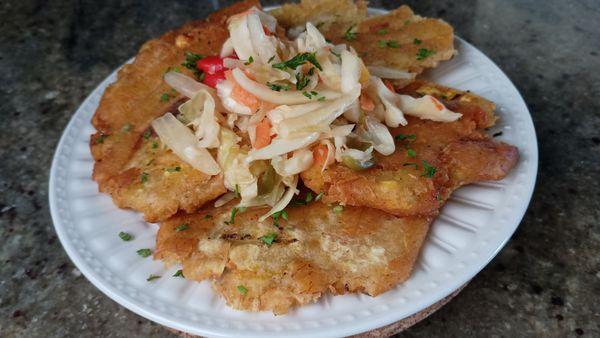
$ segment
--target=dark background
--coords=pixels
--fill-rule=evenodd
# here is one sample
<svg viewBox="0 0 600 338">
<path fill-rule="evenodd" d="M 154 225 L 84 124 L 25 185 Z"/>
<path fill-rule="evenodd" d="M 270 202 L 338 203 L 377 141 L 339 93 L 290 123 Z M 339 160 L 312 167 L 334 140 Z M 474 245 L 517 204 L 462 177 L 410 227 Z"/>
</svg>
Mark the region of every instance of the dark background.
<svg viewBox="0 0 600 338">
<path fill-rule="evenodd" d="M 600 1 L 516 1 L 439 1 L 406 1 L 418 14 L 443 18 L 454 26 L 457 34 L 474 44 L 498 64 L 514 82 L 523 95 L 531 111 L 537 131 L 540 153 L 539 174 L 533 199 L 522 223 L 513 238 L 492 262 L 448 305 L 401 335 L 407 337 L 452 336 L 600 336 L 600 202 L 599 176 L 600 172 L 600 57 Z M 160 326 L 130 312 L 103 295 L 77 271 L 64 252 L 53 229 L 47 204 L 48 174 L 53 152 L 63 129 L 76 108 L 98 83 L 135 53 L 142 43 L 189 20 L 203 17 L 214 9 L 211 1 L 63 1 L 0 1 L 0 336 L 68 336 L 165 337 L 173 335 Z M 395 8 L 400 4 L 392 1 L 370 1 L 373 7 Z"/>
</svg>

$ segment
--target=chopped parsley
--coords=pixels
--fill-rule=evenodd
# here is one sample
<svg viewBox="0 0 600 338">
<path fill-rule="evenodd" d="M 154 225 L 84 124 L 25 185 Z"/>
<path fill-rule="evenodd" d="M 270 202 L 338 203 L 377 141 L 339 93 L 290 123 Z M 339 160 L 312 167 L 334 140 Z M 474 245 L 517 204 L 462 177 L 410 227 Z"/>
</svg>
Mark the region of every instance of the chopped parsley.
<svg viewBox="0 0 600 338">
<path fill-rule="evenodd" d="M 420 45 L 422 42 L 423 41 L 417 38 L 414 38 L 413 43 L 413 44 L 418 45 Z"/>
<path fill-rule="evenodd" d="M 323 96 L 322 96 L 318 98 L 317 101 L 322 101 L 320 102 L 325 101 L 326 98 Z"/>
<path fill-rule="evenodd" d="M 173 277 L 178 277 L 185 278 L 181 269 L 177 270 L 175 274 L 174 273 Z"/>
<path fill-rule="evenodd" d="M 410 157 L 414 157 L 412 158 L 416 157 L 416 152 L 414 150 L 409 148 L 407 151 L 407 155 Z"/>
<path fill-rule="evenodd" d="M 122 231 L 117 235 L 124 241 L 129 241 L 133 239 L 133 236 L 130 234 Z"/>
<path fill-rule="evenodd" d="M 149 178 L 149 174 L 147 172 L 143 172 L 140 177 L 140 179 L 141 183 L 145 183 L 147 182 Z"/>
<path fill-rule="evenodd" d="M 419 60 L 423 60 L 430 56 L 434 55 L 436 53 L 434 50 L 430 50 L 425 48 L 420 48 L 417 53 L 416 55 L 416 59 Z"/>
<path fill-rule="evenodd" d="M 240 198 L 241 196 L 240 192 L 240 188 L 238 184 L 236 184 L 235 187 L 234 193 L 236 198 Z"/>
<path fill-rule="evenodd" d="M 387 28 L 383 28 L 376 31 L 378 32 L 375 32 L 379 35 L 383 35 L 388 33 L 388 29 Z"/>
<path fill-rule="evenodd" d="M 319 94 L 319 93 L 315 91 L 309 91 L 311 92 L 303 91 L 302 94 L 309 99 L 312 99 L 320 95 Z M 316 99 L 319 101 L 324 101 L 326 98 L 323 96 L 321 96 Z"/>
<path fill-rule="evenodd" d="M 143 134 L 143 138 L 147 140 L 149 139 L 152 134 L 151 130 L 149 129 L 147 129 Z"/>
<path fill-rule="evenodd" d="M 276 212 L 271 215 L 274 220 L 274 222 L 277 226 L 279 218 L 281 218 L 287 221 L 288 219 L 288 214 L 285 210 L 281 210 L 281 211 Z"/>
<path fill-rule="evenodd" d="M 168 93 L 163 93 L 160 97 L 160 101 L 162 102 L 166 102 L 170 100 L 171 97 L 170 96 Z"/>
<path fill-rule="evenodd" d="M 500 131 L 495 133 L 491 136 L 496 137 L 501 136 L 503 133 L 504 132 Z"/>
<path fill-rule="evenodd" d="M 181 167 L 179 166 L 177 166 L 173 168 L 167 168 L 166 171 L 170 173 L 176 172 L 180 172 L 181 171 Z"/>
<path fill-rule="evenodd" d="M 311 193 L 310 190 L 307 194 L 305 199 L 306 203 L 310 203 L 313 199 L 312 191 Z"/>
<path fill-rule="evenodd" d="M 287 91 L 290 89 L 290 85 L 283 84 L 279 84 L 268 82 L 266 84 L 271 90 L 279 92 L 279 91 L 284 90 L 282 91 Z"/>
<path fill-rule="evenodd" d="M 200 71 L 197 67 L 197 62 L 203 58 L 203 56 L 192 52 L 186 51 L 185 54 L 185 60 L 181 65 L 190 70 L 193 72 L 197 79 L 202 80 L 204 76 L 204 73 Z"/>
<path fill-rule="evenodd" d="M 423 166 L 423 172 L 421 176 L 425 177 L 432 178 L 436 172 L 436 168 L 430 165 L 427 161 L 423 160 L 422 162 Z"/>
<path fill-rule="evenodd" d="M 270 63 L 274 60 L 275 56 L 274 54 L 273 56 L 268 59 L 268 63 Z"/>
<path fill-rule="evenodd" d="M 153 148 L 151 149 L 157 149 L 158 147 L 158 142 L 153 142 L 151 147 Z"/>
<path fill-rule="evenodd" d="M 96 144 L 100 144 L 104 143 L 104 141 L 109 135 L 102 133 L 101 132 L 100 136 L 97 137 L 95 141 L 96 141 Z"/>
<path fill-rule="evenodd" d="M 207 220 L 212 218 L 212 215 L 208 214 L 204 216 L 204 219 Z"/>
<path fill-rule="evenodd" d="M 276 238 L 278 234 L 274 233 L 270 233 L 268 234 L 260 237 L 258 238 L 268 246 L 271 246 Z"/>
<path fill-rule="evenodd" d="M 248 61 L 243 64 L 245 65 L 249 65 L 253 63 L 254 61 L 253 57 L 251 55 L 248 59 Z"/>
<path fill-rule="evenodd" d="M 179 73 L 181 73 L 181 69 L 180 68 L 176 66 L 174 67 L 171 66 L 169 67 L 165 70 L 165 73 L 171 72 L 171 71 Z"/>
<path fill-rule="evenodd" d="M 153 280 L 161 278 L 161 277 L 162 276 L 158 275 L 151 274 L 147 279 L 148 282 L 153 281 Z"/>
<path fill-rule="evenodd" d="M 339 205 L 332 207 L 332 211 L 335 213 L 340 213 L 344 210 L 344 206 L 340 205 Z"/>
<path fill-rule="evenodd" d="M 234 207 L 231 212 L 230 219 L 228 222 L 226 220 L 226 224 L 234 224 L 235 220 L 235 217 L 238 212 L 242 212 L 246 210 L 246 208 L 244 207 Z"/>
<path fill-rule="evenodd" d="M 296 88 L 297 90 L 301 90 L 305 88 L 310 82 L 310 77 L 308 77 L 314 75 L 314 67 L 309 70 L 308 75 L 303 74 L 299 72 L 295 76 L 297 81 L 296 84 Z"/>
<path fill-rule="evenodd" d="M 440 192 L 437 192 L 436 197 L 436 199 L 438 202 L 442 202 L 443 200 L 443 199 Z"/>
<path fill-rule="evenodd" d="M 133 126 L 131 123 L 127 123 L 122 127 L 122 131 L 127 132 L 131 131 L 131 130 Z"/>
<path fill-rule="evenodd" d="M 414 170 L 418 170 L 418 164 L 416 163 L 410 162 L 406 162 L 408 163 L 404 163 L 403 166 L 412 166 L 416 169 Z"/>
<path fill-rule="evenodd" d="M 272 65 L 272 67 L 277 69 L 284 70 L 287 68 L 294 70 L 299 66 L 307 62 L 312 64 L 319 70 L 323 70 L 321 66 L 318 62 L 316 58 L 316 53 L 305 52 L 305 53 L 298 54 L 286 61 L 278 63 Z"/>
<path fill-rule="evenodd" d="M 175 230 L 177 232 L 179 232 L 187 230 L 189 228 L 189 224 L 185 223 L 183 224 L 182 224 L 176 227 Z"/>
<path fill-rule="evenodd" d="M 348 41 L 351 41 L 356 40 L 357 34 L 354 30 L 354 29 L 356 26 L 356 24 L 353 24 L 346 30 L 343 36 L 344 39 Z"/>
<path fill-rule="evenodd" d="M 153 252 L 149 249 L 145 248 L 146 249 L 140 249 L 136 251 L 138 255 L 145 258 L 150 256 L 152 253 Z"/>
<path fill-rule="evenodd" d="M 315 197 L 315 201 L 320 201 L 322 198 L 324 194 L 325 193 L 321 192 Z"/>
<path fill-rule="evenodd" d="M 238 285 L 237 287 L 238 293 L 239 291 L 242 295 L 246 295 L 248 293 L 248 289 L 243 285 Z"/>
<path fill-rule="evenodd" d="M 378 42 L 378 46 L 381 48 L 389 47 L 390 48 L 400 48 L 400 44 L 397 41 L 393 40 L 379 40 Z"/>
<path fill-rule="evenodd" d="M 394 137 L 396 139 L 394 140 L 401 141 L 406 140 L 410 142 L 414 141 L 416 139 L 416 135 L 414 134 L 404 134 L 400 133 Z"/>
</svg>

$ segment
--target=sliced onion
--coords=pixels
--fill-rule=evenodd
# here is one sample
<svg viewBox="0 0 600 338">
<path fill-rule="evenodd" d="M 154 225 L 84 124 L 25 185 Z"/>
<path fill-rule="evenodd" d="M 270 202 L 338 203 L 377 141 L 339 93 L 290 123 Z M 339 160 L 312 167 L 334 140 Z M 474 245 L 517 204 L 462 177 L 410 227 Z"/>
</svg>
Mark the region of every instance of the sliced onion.
<svg viewBox="0 0 600 338">
<path fill-rule="evenodd" d="M 269 212 L 259 218 L 259 221 L 263 221 L 276 212 L 283 210 L 290 202 L 295 194 L 299 193 L 296 188 L 297 187 L 298 179 L 297 175 L 296 175 L 286 191 L 282 197 L 273 207 Z"/>
<path fill-rule="evenodd" d="M 227 192 L 216 200 L 214 203 L 214 207 L 218 208 L 226 204 L 234 199 L 235 199 L 235 193 L 231 192 Z"/>
<path fill-rule="evenodd" d="M 388 128 L 383 124 L 370 116 L 366 116 L 365 123 L 367 130 L 369 140 L 373 143 L 375 150 L 385 156 L 390 155 L 395 152 L 395 145 L 394 140 Z"/>
<path fill-rule="evenodd" d="M 407 122 L 402 111 L 398 106 L 399 102 L 399 96 L 395 93 L 391 92 L 385 85 L 381 79 L 372 75 L 371 80 L 371 85 L 374 85 L 379 98 L 384 106 L 385 111 L 384 112 L 385 122 L 387 126 L 396 128 L 400 125 L 406 126 Z"/>
<path fill-rule="evenodd" d="M 321 172 L 323 172 L 327 167 L 328 166 L 334 163 L 335 159 L 335 148 L 331 141 L 329 140 L 323 140 L 319 143 L 326 145 L 328 153 L 327 152 L 327 157 L 322 167 Z"/>
<path fill-rule="evenodd" d="M 412 73 L 401 70 L 391 68 L 382 66 L 368 66 L 367 68 L 370 74 L 374 76 L 387 79 L 414 79 L 416 75 L 415 73 Z"/>
<path fill-rule="evenodd" d="M 451 111 L 444 106 L 441 102 L 431 95 L 426 95 L 420 98 L 416 98 L 406 95 L 399 95 L 400 99 L 400 106 L 405 114 L 418 117 L 422 119 L 426 119 L 441 122 L 450 122 L 458 120 L 462 115 L 462 114 Z"/>
<path fill-rule="evenodd" d="M 247 15 L 240 15 L 231 17 L 229 23 L 228 28 L 234 49 L 238 57 L 243 60 L 248 60 L 251 55 L 256 55 L 253 47 L 247 22 Z"/>
<path fill-rule="evenodd" d="M 358 85 L 360 88 L 359 80 L 361 68 L 359 59 L 355 55 L 348 51 L 344 50 L 341 55 L 342 62 L 341 69 L 341 91 L 346 94 L 352 92 Z"/>
<path fill-rule="evenodd" d="M 257 97 L 261 100 L 281 105 L 285 104 L 289 105 L 305 103 L 311 101 L 299 91 L 277 92 L 262 84 L 256 82 L 248 78 L 241 69 L 233 69 L 232 74 L 236 82 L 245 90 Z M 324 96 L 328 100 L 340 97 L 340 93 L 326 90 L 324 91 L 319 91 L 319 96 Z"/>
<path fill-rule="evenodd" d="M 269 37 L 265 34 L 263 26 L 257 13 L 252 13 L 247 16 L 247 24 L 250 32 L 250 36 L 254 51 L 257 54 L 253 56 L 256 62 L 267 64 L 269 59 L 273 56 L 277 54 L 277 41 L 274 37 Z"/>
<path fill-rule="evenodd" d="M 327 43 L 324 37 L 316 27 L 311 23 L 307 21 L 305 32 L 301 33 L 296 40 L 299 52 L 316 52 L 320 50 L 327 45 Z"/>
<path fill-rule="evenodd" d="M 163 78 L 166 83 L 178 92 L 185 96 L 189 98 L 193 98 L 199 91 L 204 90 L 208 91 L 214 98 L 216 95 L 215 90 L 212 88 L 189 77 L 181 73 L 173 71 L 170 71 L 165 74 Z"/>
<path fill-rule="evenodd" d="M 326 103 L 320 108 L 296 117 L 283 120 L 278 127 L 278 131 L 283 137 L 287 137 L 292 134 L 315 129 L 322 129 L 322 126 L 327 126 L 343 113 L 350 104 L 357 99 L 360 94 L 360 88 L 356 87 L 355 88 L 354 92 L 333 101 Z"/>
<path fill-rule="evenodd" d="M 274 17 L 260 10 L 255 7 L 252 7 L 251 10 L 252 12 L 257 14 L 260 18 L 260 22 L 269 29 L 269 31 L 274 33 L 276 30 L 277 23 L 277 19 Z"/>
<path fill-rule="evenodd" d="M 219 146 L 219 135 L 220 125 L 215 113 L 215 101 L 211 95 L 205 90 L 201 90 L 190 100 L 179 107 L 179 110 L 186 120 L 191 121 L 191 123 L 195 129 L 195 135 L 200 139 L 199 146 L 205 148 L 214 148 Z"/>
<path fill-rule="evenodd" d="M 198 170 L 209 175 L 217 175 L 221 170 L 219 166 L 208 151 L 200 146 L 198 141 L 190 129 L 186 127 L 169 112 L 163 116 L 153 121 L 152 125 L 162 142 L 178 156 L 193 167 Z"/>
<path fill-rule="evenodd" d="M 233 54 L 234 50 L 233 43 L 230 37 L 224 43 L 221 50 L 220 55 L 221 58 L 224 58 Z"/>
<path fill-rule="evenodd" d="M 312 165 L 313 161 L 313 156 L 312 151 L 305 149 L 295 150 L 291 158 L 284 158 L 285 155 L 272 158 L 271 164 L 277 173 L 281 176 L 289 176 L 298 174 L 303 171 L 307 170 Z"/>
<path fill-rule="evenodd" d="M 292 106 L 285 105 L 281 105 L 268 112 L 267 111 L 267 116 L 272 124 L 276 125 L 285 119 L 297 117 L 303 115 L 316 109 L 323 106 L 323 102 L 314 102 L 298 105 L 290 105 Z"/>
<path fill-rule="evenodd" d="M 285 154 L 292 151 L 306 147 L 317 140 L 319 136 L 320 132 L 313 132 L 302 137 L 285 139 L 283 138 L 274 138 L 270 144 L 260 149 L 255 149 L 250 152 L 246 161 L 251 162 L 249 161 L 270 159 L 276 156 Z"/>
</svg>

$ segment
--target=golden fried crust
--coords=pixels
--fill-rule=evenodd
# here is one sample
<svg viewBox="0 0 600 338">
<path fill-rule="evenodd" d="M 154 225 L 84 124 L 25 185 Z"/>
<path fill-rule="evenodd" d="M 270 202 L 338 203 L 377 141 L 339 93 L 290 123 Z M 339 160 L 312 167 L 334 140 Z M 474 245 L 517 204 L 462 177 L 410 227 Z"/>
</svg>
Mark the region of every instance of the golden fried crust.
<svg viewBox="0 0 600 338">
<path fill-rule="evenodd" d="M 462 185 L 482 180 L 495 180 L 504 178 L 516 163 L 518 152 L 514 146 L 492 142 L 482 129 L 493 125 L 497 118 L 493 115 L 494 104 L 476 95 L 421 81 L 416 82 L 400 90 L 402 93 L 415 96 L 430 94 L 444 102 L 448 108 L 464 114 L 458 121 L 447 123 L 441 123 L 407 116 L 407 126 L 390 129 L 392 136 L 415 135 L 414 140 L 406 139 L 396 141 L 396 151 L 389 156 L 375 155 L 376 166 L 370 169 L 356 172 L 336 162 L 321 173 L 321 167 L 315 166 L 300 174 L 304 184 L 317 193 L 324 192 L 323 202 L 331 203 L 338 202 L 350 205 L 372 207 L 400 216 L 423 215 L 436 215 L 443 202 L 451 192 Z M 436 169 L 432 177 L 426 171 L 427 165 Z M 408 149 L 412 150 L 416 156 L 409 155 Z"/>
<path fill-rule="evenodd" d="M 148 41 L 141 48 L 133 63 L 123 66 L 118 75 L 118 80 L 107 88 L 92 121 L 98 132 L 91 136 L 90 147 L 95 162 L 93 176 L 98 183 L 100 191 L 111 193 L 117 206 L 131 208 L 143 212 L 147 221 L 157 221 L 165 219 L 180 209 L 191 211 L 226 191 L 220 176 L 211 177 L 190 169 L 182 161 L 165 151 L 147 152 L 148 139 L 141 136 L 149 129 L 151 121 L 169 111 L 173 112 L 182 98 L 163 81 L 163 76 L 168 67 L 179 67 L 185 74 L 192 75 L 190 71 L 181 66 L 187 51 L 207 55 L 218 54 L 223 43 L 229 37 L 225 21 L 231 15 L 259 5 L 258 1 L 243 1 L 210 15 L 206 20 L 192 22 L 175 31 L 167 33 L 160 38 Z M 161 162 L 187 169 L 167 178 L 163 176 Z M 149 172 L 150 178 L 146 183 L 141 183 L 141 175 Z M 165 92 L 171 96 L 168 100 L 160 99 Z"/>
<path fill-rule="evenodd" d="M 352 46 L 367 65 L 372 66 L 385 66 L 404 70 L 415 73 L 421 73 L 424 69 L 436 67 L 440 61 L 448 60 L 455 54 L 453 28 L 445 22 L 438 19 L 424 18 L 414 14 L 410 8 L 404 5 L 386 15 L 367 17 L 366 12 L 366 3 L 362 1 L 336 0 L 319 1 L 315 0 L 304 0 L 299 4 L 287 4 L 272 13 L 284 27 L 289 28 L 298 26 L 308 21 L 316 25 L 326 38 L 336 44 L 344 43 Z M 354 36 L 345 34 L 350 28 L 352 32 L 357 32 Z M 424 49 L 431 52 L 418 52 Z"/>
<path fill-rule="evenodd" d="M 432 218 L 422 217 L 399 218 L 374 209 L 357 207 L 347 207 L 341 212 L 334 212 L 331 207 L 319 202 L 314 202 L 304 206 L 288 208 L 288 220 L 280 219 L 276 227 L 271 217 L 262 223 L 256 220 L 268 209 L 251 209 L 236 215 L 233 225 L 222 223 L 230 220 L 231 206 L 216 209 L 207 208 L 194 215 L 179 215 L 161 224 L 157 239 L 157 249 L 155 257 L 170 263 L 182 262 L 185 278 L 192 280 L 213 279 L 215 289 L 224 296 L 229 305 L 237 309 L 252 311 L 272 311 L 278 314 L 286 313 L 293 307 L 315 301 L 328 291 L 337 294 L 360 292 L 374 296 L 386 291 L 408 278 L 428 230 Z M 272 233 L 277 235 L 272 245 L 268 245 L 259 238 Z M 187 224 L 189 229 L 182 231 L 175 230 L 182 224 Z"/>
</svg>

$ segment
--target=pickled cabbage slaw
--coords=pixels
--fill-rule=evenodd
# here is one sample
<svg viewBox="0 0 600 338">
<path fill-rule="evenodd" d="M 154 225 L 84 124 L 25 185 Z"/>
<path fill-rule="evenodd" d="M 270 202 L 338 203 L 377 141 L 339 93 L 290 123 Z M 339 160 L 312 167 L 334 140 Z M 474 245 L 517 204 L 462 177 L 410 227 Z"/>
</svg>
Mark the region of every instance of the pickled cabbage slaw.
<svg viewBox="0 0 600 338">
<path fill-rule="evenodd" d="M 208 175 L 223 175 L 225 187 L 230 191 L 215 203 L 221 204 L 238 197 L 240 201 L 238 207 L 271 206 L 270 212 L 262 216 L 261 221 L 286 207 L 298 192 L 298 175 L 316 163 L 323 170 L 337 161 L 356 170 L 370 168 L 374 163 L 373 152 L 388 156 L 395 151 L 395 142 L 388 128 L 407 124 L 406 115 L 442 122 L 456 121 L 462 115 L 451 111 L 430 94 L 419 98 L 395 93 L 380 76 L 392 79 L 410 79 L 415 75 L 405 71 L 383 67 L 367 67 L 352 48 L 344 44 L 334 45 L 328 42 L 315 26 L 306 22 L 305 29 L 292 40 L 274 35 L 278 23 L 275 18 L 255 8 L 228 18 L 230 38 L 223 44 L 221 55 L 225 76 L 214 88 L 173 70 L 165 74 L 164 79 L 171 87 L 190 99 L 179 107 L 178 116 L 168 113 L 152 122 L 152 126 L 164 145 L 194 168 Z"/>
</svg>

